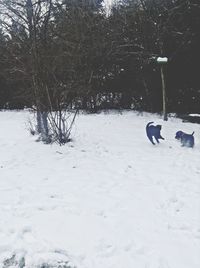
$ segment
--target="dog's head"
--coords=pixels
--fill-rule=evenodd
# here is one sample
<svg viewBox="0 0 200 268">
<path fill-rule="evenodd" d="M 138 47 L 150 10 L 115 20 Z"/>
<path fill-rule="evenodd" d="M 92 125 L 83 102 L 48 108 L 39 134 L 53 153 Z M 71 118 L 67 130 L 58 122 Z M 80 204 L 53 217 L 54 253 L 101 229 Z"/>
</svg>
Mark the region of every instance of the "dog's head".
<svg viewBox="0 0 200 268">
<path fill-rule="evenodd" d="M 156 125 L 156 128 L 160 130 L 161 130 L 162 126 L 160 125 Z"/>
<path fill-rule="evenodd" d="M 185 133 L 182 131 L 177 131 L 175 136 L 175 140 L 176 139 L 180 140 L 181 138 Z"/>
</svg>

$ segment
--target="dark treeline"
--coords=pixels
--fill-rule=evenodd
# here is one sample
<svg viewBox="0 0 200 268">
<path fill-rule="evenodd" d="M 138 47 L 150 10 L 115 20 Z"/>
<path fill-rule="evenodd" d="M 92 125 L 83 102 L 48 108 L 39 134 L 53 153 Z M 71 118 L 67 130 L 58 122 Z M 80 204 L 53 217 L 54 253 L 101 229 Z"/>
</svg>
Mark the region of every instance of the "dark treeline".
<svg viewBox="0 0 200 268">
<path fill-rule="evenodd" d="M 168 57 L 168 62 L 164 68 L 167 88 L 167 111 L 172 112 L 183 113 L 200 112 L 200 0 L 121 0 L 114 4 L 108 15 L 103 8 L 101 0 L 36 0 L 1 0 L 0 7 L 1 18 L 0 33 L 0 108 L 16 108 L 35 107 L 41 111 L 57 110 L 68 107 L 86 109 L 94 112 L 100 109 L 121 108 L 160 112 L 162 108 L 162 97 L 160 67 L 156 61 L 157 57 Z"/>
</svg>

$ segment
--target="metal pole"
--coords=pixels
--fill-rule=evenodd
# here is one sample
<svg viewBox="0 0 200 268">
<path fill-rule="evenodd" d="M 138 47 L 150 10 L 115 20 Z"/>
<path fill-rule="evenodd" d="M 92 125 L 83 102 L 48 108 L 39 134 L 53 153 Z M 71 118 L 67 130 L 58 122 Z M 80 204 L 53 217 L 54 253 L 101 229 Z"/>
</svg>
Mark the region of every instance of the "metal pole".
<svg viewBox="0 0 200 268">
<path fill-rule="evenodd" d="M 167 121 L 168 120 L 167 116 L 166 105 L 166 86 L 164 72 L 164 66 L 165 65 L 161 64 L 161 76 L 162 86 L 162 90 L 163 106 L 163 117 L 164 121 Z"/>
</svg>

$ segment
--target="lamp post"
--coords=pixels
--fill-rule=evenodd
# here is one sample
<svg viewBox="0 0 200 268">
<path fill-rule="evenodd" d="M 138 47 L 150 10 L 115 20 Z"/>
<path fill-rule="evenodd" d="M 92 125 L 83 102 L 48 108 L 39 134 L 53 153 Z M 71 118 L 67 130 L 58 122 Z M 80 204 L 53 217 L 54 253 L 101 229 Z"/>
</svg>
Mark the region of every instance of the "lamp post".
<svg viewBox="0 0 200 268">
<path fill-rule="evenodd" d="M 160 64 L 161 68 L 161 75 L 162 87 L 162 91 L 163 107 L 163 117 L 164 121 L 167 121 L 168 120 L 167 116 L 166 105 L 166 85 L 164 73 L 164 65 L 166 65 L 168 61 L 168 58 L 166 57 L 158 57 L 157 59 L 157 63 Z"/>
</svg>

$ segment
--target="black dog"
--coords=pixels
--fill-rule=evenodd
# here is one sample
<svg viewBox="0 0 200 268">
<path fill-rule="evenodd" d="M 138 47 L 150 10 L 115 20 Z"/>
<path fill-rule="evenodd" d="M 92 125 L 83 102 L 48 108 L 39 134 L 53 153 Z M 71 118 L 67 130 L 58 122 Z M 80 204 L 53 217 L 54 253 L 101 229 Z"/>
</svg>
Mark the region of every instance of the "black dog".
<svg viewBox="0 0 200 268">
<path fill-rule="evenodd" d="M 155 145 L 154 141 L 153 140 L 153 136 L 157 142 L 158 143 L 159 143 L 159 139 L 165 140 L 164 139 L 161 135 L 160 133 L 162 126 L 160 125 L 155 125 L 157 126 L 150 125 L 154 122 L 149 122 L 146 127 L 146 132 L 147 136 L 153 145 Z"/>
<path fill-rule="evenodd" d="M 194 146 L 194 132 L 191 134 L 187 134 L 182 131 L 180 131 L 176 132 L 176 134 L 175 139 L 180 140 L 182 145 L 182 146 L 191 147 L 193 148 Z"/>
</svg>

